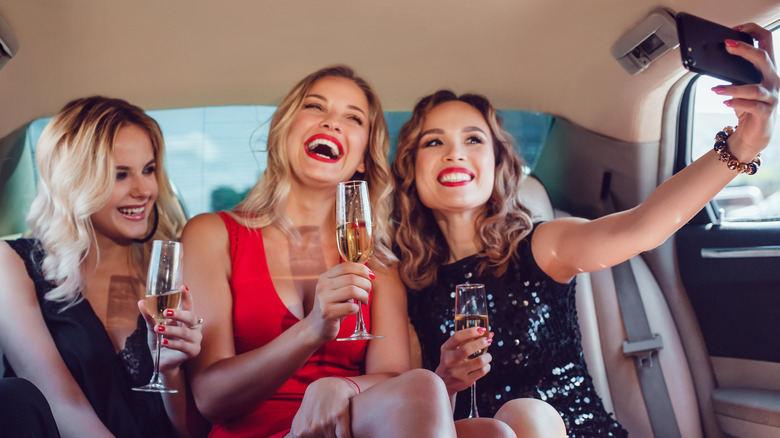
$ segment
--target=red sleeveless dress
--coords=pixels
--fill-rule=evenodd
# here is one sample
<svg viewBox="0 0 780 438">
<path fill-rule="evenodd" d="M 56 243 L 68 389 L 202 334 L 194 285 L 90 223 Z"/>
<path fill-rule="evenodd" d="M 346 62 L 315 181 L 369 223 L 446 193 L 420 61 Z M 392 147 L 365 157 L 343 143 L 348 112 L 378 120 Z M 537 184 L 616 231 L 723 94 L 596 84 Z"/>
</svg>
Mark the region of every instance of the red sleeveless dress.
<svg viewBox="0 0 780 438">
<path fill-rule="evenodd" d="M 258 348 L 268 343 L 300 320 L 290 312 L 280 299 L 274 287 L 268 268 L 260 229 L 248 229 L 224 212 L 219 212 L 229 232 L 232 269 L 230 282 L 233 299 L 233 325 L 236 355 Z M 322 347 L 270 398 L 262 402 L 251 411 L 222 423 L 213 425 L 209 437 L 215 438 L 230 437 L 281 437 L 289 432 L 293 418 L 300 405 L 307 386 L 320 377 L 340 376 L 351 377 L 363 374 L 367 341 L 355 341 L 343 342 L 331 341 Z M 338 337 L 348 337 L 354 330 L 357 316 L 349 315 L 342 323 Z M 364 318 L 368 328 L 370 323 L 370 311 L 364 310 Z"/>
</svg>

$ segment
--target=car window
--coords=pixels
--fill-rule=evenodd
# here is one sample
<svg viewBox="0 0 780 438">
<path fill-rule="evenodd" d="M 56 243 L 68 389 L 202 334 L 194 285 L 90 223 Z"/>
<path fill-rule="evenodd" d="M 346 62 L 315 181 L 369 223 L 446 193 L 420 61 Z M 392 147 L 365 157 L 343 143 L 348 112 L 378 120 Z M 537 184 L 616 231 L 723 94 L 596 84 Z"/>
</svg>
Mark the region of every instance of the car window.
<svg viewBox="0 0 780 438">
<path fill-rule="evenodd" d="M 777 146 L 780 141 L 780 124 L 775 124 L 775 129 L 770 146 L 761 153 L 761 166 L 755 175 L 739 175 L 715 197 L 714 203 L 720 221 L 755 221 L 780 220 L 780 155 L 780 150 Z M 728 98 L 719 96 L 710 91 L 713 86 L 728 83 L 706 76 L 698 76 L 691 90 L 693 103 L 693 114 L 691 120 L 691 127 L 689 163 L 713 148 L 715 133 L 727 126 L 734 126 L 737 120 L 734 111 L 721 103 Z M 780 29 L 773 32 L 773 40 L 775 51 L 775 60 L 779 59 Z"/>
<path fill-rule="evenodd" d="M 276 107 L 272 106 L 222 106 L 150 111 L 146 112 L 157 121 L 162 129 L 166 146 L 165 166 L 171 181 L 189 217 L 205 212 L 228 210 L 238 204 L 266 168 L 266 139 L 270 120 Z M 528 165 L 532 169 L 545 141 L 553 118 L 543 113 L 511 110 L 499 112 L 504 128 L 514 136 L 518 149 Z M 393 158 L 400 128 L 411 116 L 411 112 L 386 112 L 385 116 L 390 134 L 391 149 L 389 159 Z M 42 118 L 31 123 L 27 130 L 28 141 L 35 146 L 42 130 L 51 118 Z"/>
</svg>

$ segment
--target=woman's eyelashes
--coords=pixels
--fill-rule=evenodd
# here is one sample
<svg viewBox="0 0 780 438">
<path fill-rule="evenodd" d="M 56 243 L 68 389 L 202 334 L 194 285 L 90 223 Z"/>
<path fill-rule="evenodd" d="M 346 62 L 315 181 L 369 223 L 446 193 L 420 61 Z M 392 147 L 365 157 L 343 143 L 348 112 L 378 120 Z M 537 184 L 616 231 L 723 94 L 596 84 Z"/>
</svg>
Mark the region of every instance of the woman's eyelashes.
<svg viewBox="0 0 780 438">
<path fill-rule="evenodd" d="M 470 136 L 466 139 L 465 143 L 470 144 L 480 144 L 484 143 L 484 141 L 481 137 L 477 136 Z"/>
<path fill-rule="evenodd" d="M 344 118 L 360 126 L 364 124 L 363 117 L 349 113 L 344 115 Z M 310 109 L 322 112 L 325 112 L 325 108 L 322 104 L 314 102 L 304 103 L 304 109 Z"/>
<path fill-rule="evenodd" d="M 421 143 L 422 147 L 426 147 L 439 146 L 445 143 L 439 138 L 432 138 L 426 139 L 424 138 Z M 475 136 L 471 135 L 462 140 L 464 144 L 481 144 L 485 143 L 485 139 L 479 136 Z"/>
<path fill-rule="evenodd" d="M 149 165 L 145 167 L 144 168 L 142 172 L 145 175 L 152 175 L 156 173 L 156 165 Z M 116 180 L 123 180 L 127 178 L 129 173 L 128 171 L 124 170 L 118 170 L 116 173 Z"/>
<path fill-rule="evenodd" d="M 440 139 L 436 138 L 432 138 L 434 139 L 424 139 L 422 143 L 423 147 L 429 147 L 442 145 L 443 143 Z"/>
</svg>

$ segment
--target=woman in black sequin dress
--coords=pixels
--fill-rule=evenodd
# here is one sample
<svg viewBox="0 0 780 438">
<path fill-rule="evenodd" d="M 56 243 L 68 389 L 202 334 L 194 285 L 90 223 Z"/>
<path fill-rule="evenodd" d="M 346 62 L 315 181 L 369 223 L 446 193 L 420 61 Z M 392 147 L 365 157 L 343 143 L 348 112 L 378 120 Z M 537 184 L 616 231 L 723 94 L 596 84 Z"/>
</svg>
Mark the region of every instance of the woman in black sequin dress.
<svg viewBox="0 0 780 438">
<path fill-rule="evenodd" d="M 517 424 L 527 406 L 521 403 L 529 398 L 543 400 L 556 408 L 571 437 L 627 436 L 626 432 L 605 409 L 593 385 L 583 357 L 574 296 L 574 280 L 576 273 L 595 271 L 618 264 L 636 254 L 661 244 L 737 175 L 711 151 L 660 186 L 638 207 L 590 221 L 578 218 L 559 219 L 532 225 L 530 213 L 519 200 L 522 165 L 509 135 L 502 129 L 493 107 L 482 95 L 457 96 L 446 90 L 422 98 L 400 133 L 397 153 L 392 168 L 396 184 L 394 222 L 402 278 L 409 288 L 409 313 L 422 347 L 423 364 L 443 378 L 452 397 L 463 390 L 455 405 L 456 417 L 463 418 L 468 412 L 468 388 L 476 379 L 479 412 L 507 422 L 522 436 L 526 436 L 523 424 Z M 730 51 L 760 60 L 757 65 L 764 75 L 760 93 L 753 93 L 752 86 L 718 86 L 714 92 L 735 97 L 726 104 L 736 110 L 740 127 L 728 140 L 728 151 L 747 162 L 768 145 L 775 117 L 780 78 L 759 49 L 742 45 Z M 475 327 L 454 332 L 453 309 L 455 284 L 468 283 L 486 284 L 492 338 L 481 336 Z M 763 47 L 771 47 L 771 35 L 761 30 L 753 32 Z M 488 353 L 469 360 L 468 355 L 489 345 Z"/>
</svg>

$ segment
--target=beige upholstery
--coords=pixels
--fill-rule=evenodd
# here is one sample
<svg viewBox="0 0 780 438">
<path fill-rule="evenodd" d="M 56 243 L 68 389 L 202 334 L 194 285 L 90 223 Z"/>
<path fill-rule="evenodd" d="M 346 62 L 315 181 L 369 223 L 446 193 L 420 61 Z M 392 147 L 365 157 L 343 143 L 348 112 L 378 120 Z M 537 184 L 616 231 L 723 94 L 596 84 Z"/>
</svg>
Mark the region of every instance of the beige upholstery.
<svg viewBox="0 0 780 438">
<path fill-rule="evenodd" d="M 616 418 L 629 432 L 632 437 L 653 437 L 641 389 L 636 372 L 633 358 L 625 357 L 622 352 L 622 343 L 626 336 L 620 312 L 611 270 L 604 270 L 589 274 L 578 276 L 578 310 L 582 332 L 584 353 L 598 393 L 602 396 L 607 406 L 612 406 Z M 680 339 L 662 293 L 646 264 L 638 255 L 631 260 L 631 266 L 640 288 L 640 292 L 652 331 L 661 335 L 664 345 L 658 355 L 682 437 L 702 437 L 698 406 L 690 371 Z M 581 311 L 591 306 L 589 298 L 593 299 L 592 306 L 595 312 Z M 591 338 L 597 331 L 599 340 Z M 593 324 L 597 326 L 597 330 L 592 329 Z M 590 289 L 590 293 L 580 293 Z"/>
<path fill-rule="evenodd" d="M 634 359 L 623 355 L 622 343 L 626 336 L 620 313 L 611 269 L 578 275 L 576 299 L 584 355 L 597 392 L 601 397 L 608 412 L 613 412 L 617 420 L 628 430 L 631 437 L 653 437 L 652 431 L 634 364 Z M 640 287 L 640 291 L 652 331 L 661 335 L 664 345 L 659 357 L 682 437 L 698 438 L 703 436 L 700 423 L 698 406 L 690 371 L 679 335 L 662 293 L 654 277 L 641 257 L 637 256 L 631 260 L 631 266 Z M 554 211 L 544 188 L 535 178 L 527 178 L 522 196 L 534 213 L 535 220 L 566 216 L 564 212 Z"/>
</svg>

